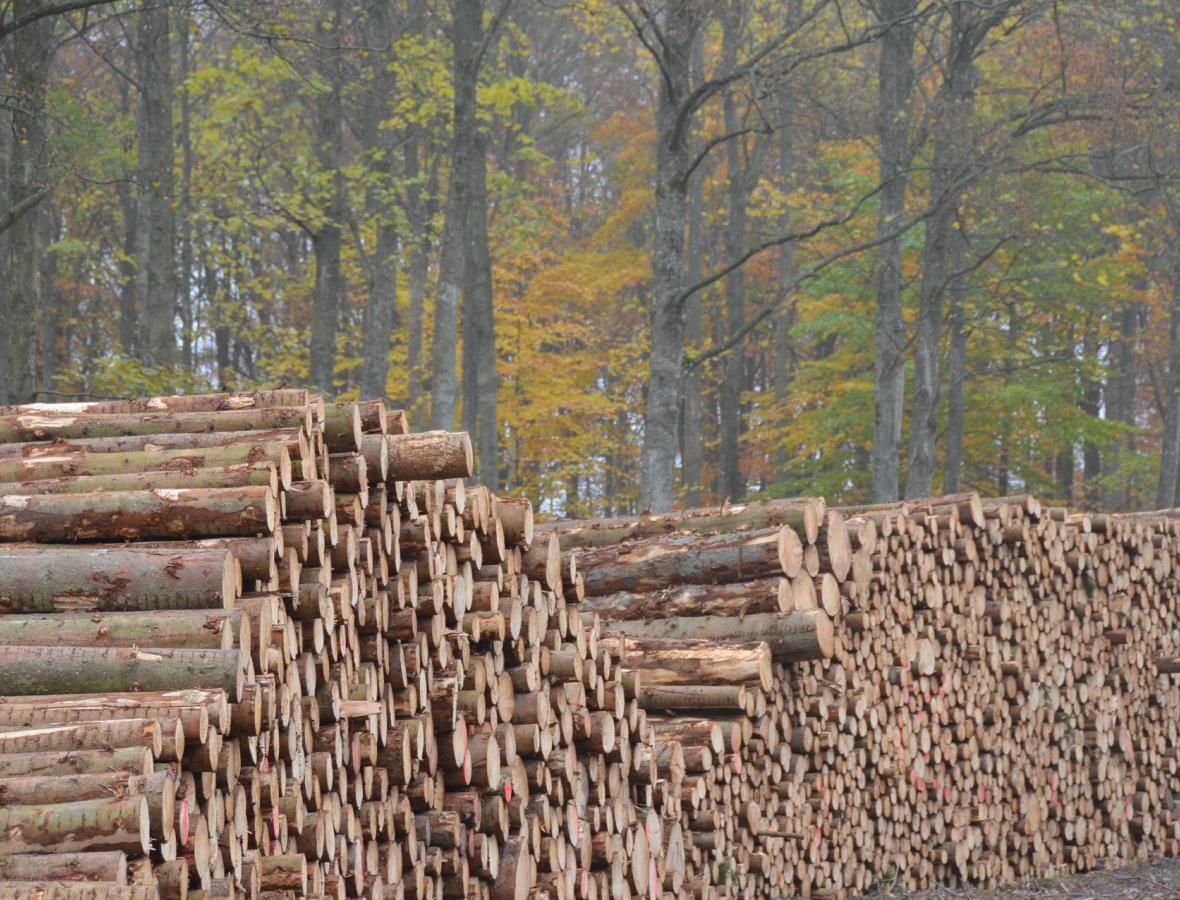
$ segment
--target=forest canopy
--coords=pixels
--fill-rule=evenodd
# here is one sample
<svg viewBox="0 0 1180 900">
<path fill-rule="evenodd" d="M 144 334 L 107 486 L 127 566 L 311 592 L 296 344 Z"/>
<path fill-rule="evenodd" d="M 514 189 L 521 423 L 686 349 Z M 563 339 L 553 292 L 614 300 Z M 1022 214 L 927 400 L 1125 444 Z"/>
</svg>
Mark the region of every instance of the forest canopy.
<svg viewBox="0 0 1180 900">
<path fill-rule="evenodd" d="M 3 106 L 0 110 L 0 404 L 116 397 L 160 392 L 309 386 L 338 398 L 381 397 L 408 410 L 412 426 L 470 430 L 483 483 L 530 496 L 548 514 L 601 515 L 762 495 L 870 502 L 970 489 L 999 496 L 1028 490 L 1095 510 L 1177 505 L 1180 447 L 1180 18 L 1169 0 L 88 0 L 4 0 L 0 5 Z"/>
</svg>

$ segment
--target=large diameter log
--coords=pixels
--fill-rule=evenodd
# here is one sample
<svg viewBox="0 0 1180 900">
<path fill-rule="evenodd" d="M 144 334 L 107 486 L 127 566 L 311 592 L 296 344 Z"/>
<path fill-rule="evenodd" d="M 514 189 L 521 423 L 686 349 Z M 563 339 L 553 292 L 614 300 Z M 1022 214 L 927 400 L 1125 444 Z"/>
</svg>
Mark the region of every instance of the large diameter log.
<svg viewBox="0 0 1180 900">
<path fill-rule="evenodd" d="M 206 448 L 163 448 L 106 452 L 67 445 L 0 445 L 0 483 L 35 483 L 66 479 L 99 479 L 95 484 L 111 485 L 139 476 L 159 478 L 208 478 L 208 470 L 240 472 L 243 467 L 255 468 L 269 465 L 275 467 L 282 485 L 290 484 L 292 469 L 290 452 L 284 443 L 274 441 L 266 443 L 243 442 Z M 23 456 L 10 456 L 8 448 L 26 448 Z M 25 493 L 41 493 L 38 489 Z M 108 486 L 101 489 L 116 489 Z"/>
<path fill-rule="evenodd" d="M 104 800 L 79 801 L 74 803 L 0 807 L 0 853 L 73 852 L 113 850 L 145 856 L 150 850 L 150 822 L 148 800 L 143 796 Z"/>
<path fill-rule="evenodd" d="M 42 726 L 0 731 L 0 753 L 25 753 L 41 751 L 90 750 L 109 748 L 142 747 L 149 749 L 159 758 L 162 747 L 163 727 L 158 719 L 124 719 L 120 720 Z M 173 723 L 173 729 L 179 728 L 178 723 Z"/>
<path fill-rule="evenodd" d="M 46 881 L 34 882 L 0 882 L 0 900 L 161 900 L 161 889 L 157 883 L 144 884 L 118 885 L 103 883 L 58 883 Z M 230 896 L 224 892 L 219 896 Z M 191 896 L 198 896 L 195 891 Z"/>
<path fill-rule="evenodd" d="M 0 779 L 40 775 L 49 776 L 119 772 L 130 772 L 146 775 L 151 773 L 153 768 L 153 756 L 149 749 L 136 747 L 111 750 L 85 751 L 74 750 L 57 753 L 0 754 Z"/>
<path fill-rule="evenodd" d="M 611 547 L 582 551 L 577 554 L 577 567 L 584 581 L 586 595 L 591 597 L 620 592 L 640 592 L 661 589 L 673 584 L 725 583 L 785 574 L 792 578 L 799 573 L 802 563 L 802 549 L 798 537 L 788 526 L 755 531 L 730 533 L 705 537 L 691 533 L 682 533 Z"/>
<path fill-rule="evenodd" d="M 650 685 L 732 684 L 758 684 L 768 692 L 773 684 L 773 660 L 769 645 L 764 642 L 747 642 L 720 640 L 654 639 L 622 635 L 600 637 L 599 648 L 609 649 L 620 667 L 643 670 L 642 680 L 645 688 Z"/>
<path fill-rule="evenodd" d="M 187 540 L 137 541 L 134 549 L 164 550 L 174 554 L 182 554 L 192 550 L 227 550 L 237 560 L 244 578 L 267 581 L 276 575 L 275 565 L 279 555 L 280 538 L 272 535 L 262 536 L 209 538 Z M 105 549 L 129 549 L 127 544 L 109 545 L 93 545 L 94 547 L 101 546 Z"/>
<path fill-rule="evenodd" d="M 524 900 L 529 895 L 531 875 L 530 857 L 522 836 L 512 836 L 505 841 L 499 865 L 499 869 L 491 890 L 492 900 Z"/>
<path fill-rule="evenodd" d="M 238 609 L 180 610 L 131 612 L 56 613 L 0 616 L 0 644 L 35 646 L 76 646 L 229 649 L 235 646 L 250 648 L 250 620 Z"/>
<path fill-rule="evenodd" d="M 704 715 L 719 714 L 746 713 L 749 700 L 746 687 L 738 685 L 666 685 L 649 687 L 645 684 L 640 697 L 640 708 L 651 710 L 692 710 Z"/>
<path fill-rule="evenodd" d="M 835 638 L 831 620 L 823 610 L 817 609 L 783 614 L 756 614 L 743 617 L 714 616 L 646 621 L 613 621 L 604 626 L 608 632 L 636 637 L 662 639 L 687 639 L 712 641 L 766 642 L 775 658 L 784 661 L 795 661 L 830 658 L 834 650 Z"/>
<path fill-rule="evenodd" d="M 239 465 L 210 468 L 172 468 L 141 472 L 130 472 L 108 475 L 55 477 L 39 480 L 0 483 L 0 496 L 11 495 L 86 493 L 101 491 L 124 491 L 181 488 L 214 488 L 255 486 L 268 487 L 276 496 L 280 488 L 280 480 L 276 467 L 269 463 L 244 463 Z M 290 484 L 289 471 L 286 480 L 281 484 L 285 487 Z"/>
<path fill-rule="evenodd" d="M 0 855 L 0 882 L 35 882 L 44 880 L 56 882 L 104 882 L 116 885 L 127 885 L 127 856 L 119 851 L 100 851 L 98 852 Z"/>
<path fill-rule="evenodd" d="M 189 412 L 212 412 L 270 407 L 293 407 L 306 406 L 310 400 L 308 390 L 295 388 L 283 388 L 274 390 L 251 392 L 222 392 L 205 394 L 161 395 L 137 398 L 56 403 L 37 403 L 0 406 L 0 415 L 10 416 L 20 415 L 69 416 L 83 414 L 111 414 Z"/>
<path fill-rule="evenodd" d="M 755 613 L 789 612 L 793 607 L 793 593 L 789 579 L 778 577 L 723 584 L 683 585 L 642 593 L 623 592 L 586 598 L 577 606 L 580 613 L 597 613 L 603 620 L 676 618 L 709 615 L 740 616 Z"/>
<path fill-rule="evenodd" d="M 150 805 L 153 798 L 159 798 L 168 813 L 175 811 L 176 780 L 171 771 L 162 771 L 147 775 L 124 771 L 66 775 L 36 775 L 0 779 L 0 805 L 24 805 L 55 804 L 130 796 L 148 796 Z"/>
<path fill-rule="evenodd" d="M 234 536 L 274 532 L 277 522 L 277 506 L 275 498 L 268 488 L 248 487 L 224 489 L 180 489 L 63 495 L 20 495 L 0 497 L 0 541 L 29 541 L 51 543 L 147 538 L 165 539 L 172 538 Z"/>
<path fill-rule="evenodd" d="M 231 553 L 218 549 L 168 549 L 18 546 L 0 546 L 0 612 L 63 612 L 73 610 L 209 609 L 227 606 L 237 594 L 237 569 Z"/>
<path fill-rule="evenodd" d="M 410 480 L 439 480 L 449 478 L 466 478 L 471 476 L 473 471 L 473 453 L 469 435 L 465 432 L 428 431 L 413 434 L 387 435 L 389 446 L 389 459 L 388 474 L 390 479 L 405 481 Z"/>
<path fill-rule="evenodd" d="M 506 543 L 510 546 L 518 546 L 526 549 L 532 544 L 534 536 L 534 520 L 532 504 L 527 498 L 509 498 L 495 497 L 494 502 L 495 516 L 501 521 Z"/>
<path fill-rule="evenodd" d="M 821 567 L 832 574 L 839 581 L 844 581 L 850 571 L 852 563 L 852 548 L 843 516 L 837 510 L 829 510 L 826 515 L 817 542 L 820 557 Z"/>
<path fill-rule="evenodd" d="M 187 689 L 167 692 L 136 691 L 117 693 L 44 695 L 12 697 L 0 697 L 0 726 L 27 726 L 116 719 L 142 718 L 179 719 L 184 728 L 186 738 L 199 743 L 205 740 L 210 722 L 223 732 L 230 728 L 230 708 L 225 692 L 217 689 L 206 690 Z"/>
<path fill-rule="evenodd" d="M 118 454 L 142 454 L 146 461 L 153 453 L 166 457 L 170 451 L 181 451 L 181 455 L 214 458 L 210 450 L 234 446 L 263 447 L 277 445 L 285 448 L 292 459 L 307 461 L 312 455 L 311 441 L 303 427 L 250 431 L 178 434 L 168 433 L 150 435 L 58 440 L 40 443 L 0 444 L 0 460 L 30 460 L 82 451 L 98 456 L 114 457 Z M 230 457 L 233 463 L 263 460 Z M 206 461 L 203 466 L 226 465 L 231 463 Z M 64 472 L 61 474 L 83 474 L 79 472 Z"/>
<path fill-rule="evenodd" d="M 538 536 L 551 533 L 557 534 L 563 550 L 612 546 L 628 540 L 654 538 L 680 531 L 690 531 L 700 534 L 716 534 L 747 529 L 762 529 L 786 525 L 792 528 L 803 542 L 812 543 L 816 539 L 825 509 L 824 500 L 816 498 L 798 498 L 782 500 L 769 500 L 707 508 L 696 508 L 659 515 L 624 516 L 593 520 L 560 520 L 535 526 Z"/>
<path fill-rule="evenodd" d="M 279 428 L 311 428 L 310 410 L 306 407 L 271 407 L 263 409 L 191 412 L 135 413 L 82 413 L 70 415 L 51 415 L 31 414 L 0 417 L 0 443 L 27 442 L 65 439 L 193 433 L 254 431 Z"/>
<path fill-rule="evenodd" d="M 189 688 L 217 688 L 225 691 L 231 702 L 239 702 L 248 659 L 240 650 L 138 649 L 79 647 L 28 647 L 0 646 L 0 684 L 8 695 L 117 692 L 130 690 L 171 691 Z"/>
</svg>

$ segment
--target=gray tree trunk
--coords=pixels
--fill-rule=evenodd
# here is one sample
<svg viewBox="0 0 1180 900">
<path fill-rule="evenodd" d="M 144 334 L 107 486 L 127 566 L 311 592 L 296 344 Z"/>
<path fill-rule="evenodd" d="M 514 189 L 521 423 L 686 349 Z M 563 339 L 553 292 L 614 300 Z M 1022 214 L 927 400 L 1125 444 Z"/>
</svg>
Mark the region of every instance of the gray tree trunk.
<svg viewBox="0 0 1180 900">
<path fill-rule="evenodd" d="M 338 49 L 341 18 L 341 0 L 336 0 L 326 14 L 328 21 L 317 22 L 317 44 L 327 56 L 324 66 L 330 88 L 318 95 L 314 101 L 316 161 L 320 171 L 331 174 L 331 186 L 323 223 L 314 235 L 315 277 L 313 292 L 309 366 L 312 385 L 323 394 L 334 395 L 334 374 L 338 312 L 345 287 L 341 267 L 342 223 L 347 208 L 341 167 L 343 154 L 343 129 Z"/>
<path fill-rule="evenodd" d="M 773 373 L 774 398 L 779 417 L 785 415 L 787 409 L 794 356 L 791 331 L 795 323 L 795 304 L 791 301 L 774 320 Z M 778 93 L 778 162 L 780 190 L 787 194 L 794 188 L 793 179 L 795 167 L 794 124 L 793 120 L 795 99 L 791 84 L 785 80 Z M 777 249 L 777 266 L 779 285 L 786 285 L 794 275 L 794 262 L 793 245 L 788 241 Z M 775 481 L 783 482 L 788 478 L 789 452 L 781 438 L 774 456 Z M 802 15 L 801 0 L 791 0 L 788 13 L 793 22 L 798 22 Z M 780 222 L 781 229 L 785 234 L 790 228 L 792 218 L 789 203 L 784 209 Z"/>
<path fill-rule="evenodd" d="M 186 371 L 192 372 L 194 367 L 195 317 L 192 279 L 194 263 L 193 240 L 193 216 L 191 194 L 193 163 L 193 151 L 191 139 L 191 113 L 187 79 L 190 67 L 190 33 L 191 17 L 188 10 L 183 10 L 180 16 L 178 29 L 179 61 L 179 82 L 181 169 L 180 204 L 180 261 L 179 284 L 180 314 L 182 326 L 181 341 L 181 361 Z"/>
<path fill-rule="evenodd" d="M 395 224 L 396 213 L 389 198 L 392 194 L 391 185 L 379 182 L 369 193 L 368 206 L 377 223 L 376 244 L 370 267 L 370 283 L 362 314 L 362 361 L 359 382 L 361 399 L 385 399 L 392 336 L 399 319 L 396 303 L 397 290 L 399 238 Z M 365 38 L 369 46 L 379 49 L 369 55 L 370 72 L 364 107 L 358 111 L 356 130 L 366 150 L 380 154 L 379 169 L 392 181 L 394 170 L 396 133 L 379 125 L 391 114 L 390 104 L 397 87 L 395 74 L 390 68 L 388 59 L 394 40 L 393 13 L 389 0 L 365 4 Z"/>
<path fill-rule="evenodd" d="M 476 479 L 493 491 L 499 488 L 498 453 L 498 384 L 492 275 L 487 222 L 488 198 L 486 148 L 483 136 L 477 130 L 474 149 L 470 159 L 471 175 L 471 201 L 467 216 L 466 289 L 464 295 L 464 321 L 469 323 L 471 392 L 465 397 L 464 408 L 471 407 L 473 411 L 472 436 L 475 442 L 476 464 Z"/>
<path fill-rule="evenodd" d="M 450 167 L 444 226 L 441 243 L 431 359 L 432 394 L 431 427 L 437 429 L 453 429 L 459 396 L 459 386 L 456 372 L 459 310 L 466 272 L 468 214 L 472 200 L 471 159 L 476 150 L 477 128 L 476 90 L 478 77 L 480 36 L 482 31 L 482 0 L 453 0 L 451 24 L 453 109 Z"/>
<path fill-rule="evenodd" d="M 174 196 L 173 83 L 171 63 L 170 14 L 166 3 L 145 5 L 139 14 L 137 42 L 137 72 L 140 110 L 137 179 L 139 195 L 140 223 L 138 269 L 139 307 L 142 318 L 143 360 L 151 366 L 171 367 L 176 361 L 176 315 L 177 281 L 174 254 L 175 231 Z"/>
<path fill-rule="evenodd" d="M 702 502 L 702 488 L 701 481 L 704 457 L 703 436 L 703 402 L 700 370 L 694 367 L 686 372 L 682 386 L 681 440 L 682 482 L 685 504 L 690 507 L 700 506 Z M 699 282 L 703 275 L 704 235 L 703 175 L 692 180 L 689 189 L 687 233 L 687 281 L 692 284 Z M 701 297 L 699 291 L 687 300 L 685 309 L 687 345 L 693 349 L 700 349 L 703 337 Z M 705 69 L 703 41 L 698 39 L 693 44 L 690 74 L 693 84 L 698 84 L 703 80 Z"/>
<path fill-rule="evenodd" d="M 45 113 L 46 83 L 53 52 L 53 19 L 43 18 L 15 32 L 11 37 L 13 58 L 11 111 L 13 136 L 8 184 L 8 207 L 15 210 L 31 196 L 46 189 L 50 179 L 48 138 Z M 32 401 L 36 385 L 37 317 L 42 305 L 42 292 L 39 242 L 42 205 L 38 205 L 18 218 L 9 231 L 10 266 L 9 283 L 0 296 L 0 403 L 20 403 Z M 40 4 L 32 0 L 17 0 L 11 13 L 18 18 L 35 10 Z"/>
<path fill-rule="evenodd" d="M 744 497 L 746 488 L 741 469 L 740 442 L 743 422 L 742 418 L 741 397 L 745 373 L 744 345 L 740 344 L 726 354 L 720 394 L 720 471 L 722 495 L 736 501 Z M 725 233 L 726 259 L 737 259 L 746 248 L 746 212 L 750 188 L 750 176 L 743 159 L 743 143 L 734 138 L 726 144 L 728 217 Z M 737 335 L 744 323 L 744 276 L 740 266 L 725 278 L 725 300 L 727 339 Z M 722 56 L 724 71 L 733 70 L 737 60 L 737 45 L 740 38 L 742 6 L 741 2 L 731 2 L 724 16 Z M 728 90 L 723 99 L 723 132 L 735 134 L 740 126 L 734 93 Z"/>
<path fill-rule="evenodd" d="M 430 216 L 427 209 L 426 194 L 421 183 L 422 173 L 419 159 L 424 150 L 422 129 L 413 125 L 405 143 L 406 203 L 407 220 L 410 228 L 408 270 L 409 306 L 407 327 L 408 409 L 417 410 L 422 398 L 422 361 L 423 323 L 430 245 L 429 226 Z"/>
<path fill-rule="evenodd" d="M 899 226 L 904 216 L 911 155 L 910 132 L 914 78 L 914 26 L 906 17 L 914 15 L 918 0 L 880 0 L 876 14 L 884 24 L 901 20 L 887 29 L 881 39 L 878 73 L 878 155 L 880 188 L 878 232 L 884 234 Z M 871 467 L 872 498 L 875 503 L 896 500 L 898 496 L 901 435 L 903 422 L 905 330 L 902 315 L 901 276 L 901 237 L 882 243 L 877 258 L 877 301 L 874 364 L 874 427 Z"/>
<path fill-rule="evenodd" d="M 948 494 L 960 492 L 963 451 L 964 408 L 967 346 L 966 315 L 966 302 L 967 284 L 964 272 L 966 243 L 960 231 L 952 236 L 951 265 L 953 276 L 948 289 L 949 303 L 950 353 L 948 363 L 948 417 L 943 491 Z"/>
<path fill-rule="evenodd" d="M 640 508 L 662 513 L 671 508 L 674 498 L 678 404 L 683 374 L 684 318 L 679 300 L 682 284 L 687 198 L 687 173 L 690 160 L 686 123 L 682 121 L 683 103 L 690 90 L 690 56 L 701 13 L 691 0 L 673 0 L 667 4 L 659 53 L 661 65 L 656 115 L 655 223 L 652 259 L 652 294 L 649 307 L 650 337 L 649 373 L 641 467 Z"/>
<path fill-rule="evenodd" d="M 1169 351 L 1164 393 L 1163 428 L 1159 474 L 1157 483 L 1156 508 L 1171 508 L 1177 504 L 1177 484 L 1180 471 L 1180 263 L 1173 270 L 1170 314 Z"/>
<path fill-rule="evenodd" d="M 1134 425 L 1136 390 L 1137 385 L 1135 359 L 1135 345 L 1139 311 L 1138 304 L 1129 304 L 1116 313 L 1116 335 L 1111 348 L 1111 359 L 1112 373 L 1106 388 L 1108 416 L 1113 420 L 1128 425 Z M 1136 449 L 1134 433 L 1127 433 L 1113 453 L 1108 453 L 1104 462 L 1104 473 L 1108 476 L 1115 476 L 1122 467 L 1124 456 L 1131 459 Z M 1124 510 L 1131 499 L 1126 489 L 1113 478 L 1104 498 L 1104 507 L 1111 510 Z"/>
</svg>

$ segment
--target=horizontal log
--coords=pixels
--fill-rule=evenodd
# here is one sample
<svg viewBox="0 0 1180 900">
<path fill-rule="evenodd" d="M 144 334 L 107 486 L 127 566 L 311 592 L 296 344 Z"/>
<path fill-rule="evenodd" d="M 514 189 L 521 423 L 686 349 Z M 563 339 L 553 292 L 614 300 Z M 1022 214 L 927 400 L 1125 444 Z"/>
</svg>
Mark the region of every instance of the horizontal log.
<svg viewBox="0 0 1180 900">
<path fill-rule="evenodd" d="M 158 719 L 121 719 L 117 720 L 15 728 L 10 730 L 6 727 L 0 729 L 0 753 L 25 753 L 45 751 L 82 750 L 95 750 L 109 748 L 140 747 L 147 748 L 158 758 L 162 751 L 164 727 Z M 180 726 L 174 720 L 170 728 L 174 731 Z M 175 744 L 174 736 L 168 738 Z M 180 740 L 183 747 L 183 735 Z"/>
<path fill-rule="evenodd" d="M 611 652 L 618 665 L 627 668 L 642 670 L 643 685 L 739 684 L 757 683 L 768 692 L 773 686 L 772 655 L 768 643 L 719 640 L 658 639 L 622 635 L 607 635 L 600 639 L 599 646 Z"/>
<path fill-rule="evenodd" d="M 116 799 L 79 801 L 71 803 L 0 807 L 0 853 L 71 852 L 114 850 L 146 856 L 150 848 L 150 823 L 148 801 L 143 796 Z"/>
<path fill-rule="evenodd" d="M 71 900 L 160 900 L 161 894 L 157 884 L 135 884 L 123 886 L 104 883 L 58 883 L 46 881 L 34 882 L 14 882 L 0 882 L 0 900 Z M 194 891 L 188 896 L 196 900 L 204 900 L 202 891 Z"/>
<path fill-rule="evenodd" d="M 663 639 L 689 639 L 711 641 L 766 642 L 775 658 L 784 661 L 796 661 L 831 658 L 835 645 L 835 635 L 831 620 L 823 610 L 816 609 L 785 614 L 756 614 L 741 618 L 718 616 L 647 621 L 613 621 L 605 626 L 608 632 L 636 637 Z"/>
<path fill-rule="evenodd" d="M 656 538 L 680 531 L 689 531 L 699 534 L 718 534 L 746 529 L 757 530 L 786 525 L 793 529 L 802 542 L 811 543 L 816 540 L 825 508 L 823 501 L 817 498 L 757 501 L 745 504 L 728 504 L 722 507 L 695 508 L 659 515 L 641 515 L 589 520 L 557 520 L 536 525 L 537 535 L 557 534 L 563 550 L 613 546 L 629 540 Z"/>
<path fill-rule="evenodd" d="M 184 727 L 187 739 L 200 743 L 206 739 L 209 723 L 225 733 L 230 727 L 230 708 L 225 692 L 218 689 L 186 689 L 166 692 L 131 691 L 118 693 L 74 694 L 58 694 L 27 696 L 0 696 L 0 725 L 11 726 L 22 725 L 26 726 L 112 719 L 144 718 L 179 719 Z"/>
<path fill-rule="evenodd" d="M 5 406 L 0 406 L 0 416 L 26 415 L 67 416 L 83 414 L 117 414 L 183 412 L 211 412 L 272 407 L 295 407 L 309 405 L 309 391 L 293 388 L 284 388 L 275 390 L 248 392 L 226 392 L 178 395 L 160 395 L 137 398 L 53 403 L 35 403 Z"/>
<path fill-rule="evenodd" d="M 105 882 L 116 885 L 127 885 L 127 856 L 120 851 L 100 851 L 100 852 L 0 855 L 0 882 L 36 882 L 44 880 L 55 882 Z"/>
<path fill-rule="evenodd" d="M 267 488 L 181 489 L 64 495 L 0 496 L 0 541 L 34 541 L 48 543 L 146 538 L 175 538 L 233 536 L 273 532 L 277 523 L 277 504 L 274 496 Z"/>
<path fill-rule="evenodd" d="M 756 613 L 789 612 L 794 606 L 791 582 L 785 578 L 777 577 L 725 584 L 683 585 L 641 593 L 623 592 L 594 597 L 586 597 L 578 606 L 579 612 L 597 614 L 604 620 L 674 618 L 707 615 L 730 615 L 739 616 Z"/>
<path fill-rule="evenodd" d="M 13 495 L 91 493 L 101 491 L 126 491 L 184 488 L 268 487 L 276 496 L 279 490 L 292 484 L 289 457 L 286 471 L 282 478 L 276 466 L 268 462 L 256 463 L 252 462 L 208 468 L 171 467 L 142 471 L 128 471 L 106 475 L 68 475 L 35 480 L 0 482 L 0 496 Z"/>
<path fill-rule="evenodd" d="M 245 679 L 248 659 L 240 650 L 139 649 L 79 647 L 26 647 L 0 646 L 0 681 L 7 695 L 116 692 L 129 690 L 170 691 L 192 688 L 217 688 L 225 691 L 231 702 L 238 702 Z"/>
<path fill-rule="evenodd" d="M 304 406 L 220 411 L 124 413 L 82 413 L 66 415 L 27 414 L 12 416 L 0 416 L 0 443 L 8 443 L 165 434 L 256 431 L 279 428 L 311 428 L 310 410 Z"/>
<path fill-rule="evenodd" d="M 237 595 L 237 570 L 233 557 L 227 550 L 178 547 L 175 551 L 134 546 L 110 548 L 27 545 L 0 546 L 0 612 L 45 612 L 79 610 L 109 610 L 203 609 L 227 607 Z"/>
<path fill-rule="evenodd" d="M 0 644 L 39 646 L 150 647 L 157 648 L 228 649 L 236 646 L 248 650 L 251 646 L 250 619 L 239 609 L 215 610 L 175 610 L 140 612 L 56 613 L 0 616 Z"/>
<path fill-rule="evenodd" d="M 243 577 L 257 580 L 268 581 L 276 575 L 275 567 L 280 545 L 280 536 L 263 535 L 261 536 L 205 538 L 182 540 L 168 540 L 136 541 L 133 546 L 137 550 L 161 550 L 180 555 L 195 550 L 225 550 L 230 552 L 240 565 Z M 127 549 L 132 545 L 120 544 L 92 544 L 85 548 Z"/>
<path fill-rule="evenodd" d="M 784 574 L 792 578 L 799 573 L 802 563 L 802 548 L 797 535 L 788 527 L 782 526 L 769 529 L 704 536 L 683 532 L 664 537 L 632 542 L 621 546 L 579 551 L 576 555 L 578 570 L 584 581 L 586 596 L 590 597 L 619 592 L 639 592 L 662 589 L 672 584 L 699 584 L 734 582 Z"/>
<path fill-rule="evenodd" d="M 438 480 L 450 478 L 469 478 L 473 472 L 473 453 L 469 435 L 465 432 L 428 431 L 418 433 L 398 435 L 387 435 L 389 447 L 389 478 L 402 481 L 417 480 Z"/>
<path fill-rule="evenodd" d="M 86 751 L 75 750 L 51 753 L 42 752 L 0 755 L 0 779 L 30 776 L 66 776 L 82 774 L 99 774 L 113 772 L 129 772 L 142 775 L 152 774 L 154 764 L 152 752 L 146 748 L 134 747 L 128 748 Z"/>
</svg>

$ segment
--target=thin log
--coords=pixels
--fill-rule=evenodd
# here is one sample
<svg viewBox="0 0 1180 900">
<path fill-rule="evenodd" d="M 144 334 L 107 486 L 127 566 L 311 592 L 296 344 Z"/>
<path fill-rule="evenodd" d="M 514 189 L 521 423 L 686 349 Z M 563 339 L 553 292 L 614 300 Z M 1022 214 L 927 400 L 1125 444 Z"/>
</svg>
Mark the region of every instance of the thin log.
<svg viewBox="0 0 1180 900">
<path fill-rule="evenodd" d="M 775 658 L 782 661 L 795 661 L 830 658 L 835 646 L 834 630 L 830 619 L 822 609 L 783 614 L 757 614 L 741 618 L 716 616 L 648 621 L 615 621 L 606 626 L 609 632 L 637 637 L 664 639 L 692 639 L 710 641 L 766 642 Z"/>
</svg>

